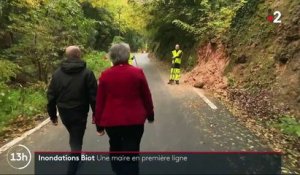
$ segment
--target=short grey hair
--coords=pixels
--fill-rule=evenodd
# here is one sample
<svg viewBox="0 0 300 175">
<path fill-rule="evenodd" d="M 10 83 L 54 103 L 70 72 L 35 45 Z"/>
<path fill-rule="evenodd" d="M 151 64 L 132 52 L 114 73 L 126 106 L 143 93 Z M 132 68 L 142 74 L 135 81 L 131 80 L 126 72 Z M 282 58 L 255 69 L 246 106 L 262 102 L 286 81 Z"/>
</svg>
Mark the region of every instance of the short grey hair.
<svg viewBox="0 0 300 175">
<path fill-rule="evenodd" d="M 126 43 L 120 43 L 118 44 L 114 44 L 110 49 L 108 54 L 110 59 L 114 65 L 128 62 L 128 60 L 130 56 L 130 46 Z"/>
</svg>

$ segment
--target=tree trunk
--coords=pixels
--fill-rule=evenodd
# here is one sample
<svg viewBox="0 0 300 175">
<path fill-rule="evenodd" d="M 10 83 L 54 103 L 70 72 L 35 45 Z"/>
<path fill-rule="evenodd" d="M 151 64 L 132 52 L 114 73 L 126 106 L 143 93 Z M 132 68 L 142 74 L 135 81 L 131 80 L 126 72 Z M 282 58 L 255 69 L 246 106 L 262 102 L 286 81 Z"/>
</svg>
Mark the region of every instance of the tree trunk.
<svg viewBox="0 0 300 175">
<path fill-rule="evenodd" d="M 43 81 L 42 72 L 42 66 L 39 60 L 38 62 L 38 79 L 39 81 Z"/>
</svg>

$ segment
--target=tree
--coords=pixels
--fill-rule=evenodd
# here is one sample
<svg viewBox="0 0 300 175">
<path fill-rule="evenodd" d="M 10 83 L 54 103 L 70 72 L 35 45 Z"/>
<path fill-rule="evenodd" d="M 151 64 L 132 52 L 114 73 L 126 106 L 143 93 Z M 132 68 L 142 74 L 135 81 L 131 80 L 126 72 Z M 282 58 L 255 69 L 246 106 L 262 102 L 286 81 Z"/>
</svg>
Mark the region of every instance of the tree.
<svg viewBox="0 0 300 175">
<path fill-rule="evenodd" d="M 214 38 L 220 38 L 229 28 L 237 10 L 244 4 L 244 0 L 234 1 L 236 0 L 192 0 L 194 1 L 186 0 L 165 0 L 163 1 L 153 1 L 144 4 L 145 10 L 149 13 L 151 17 L 148 24 L 149 36 L 153 44 L 152 47 L 158 55 L 160 58 L 166 58 L 169 50 L 173 48 L 176 43 L 180 43 L 185 50 L 191 50 L 196 44 L 201 42 L 204 43 Z"/>
<path fill-rule="evenodd" d="M 123 36 L 125 42 L 129 43 L 133 50 L 135 51 L 143 45 L 144 41 L 144 37 L 146 34 L 145 30 L 148 20 L 148 16 L 145 12 L 143 7 L 143 3 L 134 1 L 122 0 L 113 0 L 109 1 L 101 0 L 81 0 L 82 3 L 86 12 L 87 17 L 91 17 L 91 18 L 101 22 L 98 28 L 99 34 L 105 31 L 106 35 L 101 36 L 97 36 L 97 46 L 104 48 L 103 44 L 103 40 L 106 46 L 111 45 L 106 43 L 112 39 L 117 35 Z M 115 36 L 110 36 L 113 34 Z M 100 43 L 98 41 L 101 40 Z"/>
<path fill-rule="evenodd" d="M 24 2 L 16 0 L 10 3 L 18 8 L 15 10 L 21 10 L 25 13 L 20 14 L 18 13 L 11 13 L 9 16 L 11 23 L 8 27 L 9 31 L 13 33 L 17 41 L 12 47 L 6 50 L 7 55 L 9 55 L 9 58 L 14 60 L 23 67 L 23 71 L 36 75 L 38 80 L 47 82 L 48 78 L 48 74 L 61 58 L 65 47 L 69 45 L 79 45 L 84 48 L 89 46 L 89 42 L 95 31 L 94 28 L 95 23 L 93 20 L 85 18 L 80 5 L 75 1 L 64 0 L 50 1 L 42 1 L 38 4 L 34 3 L 34 6 L 30 6 Z"/>
<path fill-rule="evenodd" d="M 103 7 L 100 7 L 94 6 L 89 2 L 82 2 L 81 5 L 83 9 L 85 17 L 89 19 L 95 20 L 96 23 L 95 26 L 94 40 L 91 45 L 92 49 L 103 50 L 107 50 L 110 45 L 112 42 L 114 36 L 117 35 L 118 31 L 118 24 L 115 22 L 113 14 L 109 11 Z"/>
</svg>

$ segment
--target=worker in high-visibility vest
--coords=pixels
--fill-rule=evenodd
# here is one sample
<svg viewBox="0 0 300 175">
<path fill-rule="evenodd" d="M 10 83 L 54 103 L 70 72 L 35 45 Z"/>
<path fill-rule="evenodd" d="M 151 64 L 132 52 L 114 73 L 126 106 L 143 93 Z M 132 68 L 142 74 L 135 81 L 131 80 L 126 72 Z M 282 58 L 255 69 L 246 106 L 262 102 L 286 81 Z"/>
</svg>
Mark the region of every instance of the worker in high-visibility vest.
<svg viewBox="0 0 300 175">
<path fill-rule="evenodd" d="M 181 63 L 183 52 L 180 48 L 179 44 L 176 44 L 175 48 L 176 49 L 172 51 L 172 65 L 170 74 L 170 78 L 168 84 L 173 84 L 175 80 L 176 84 L 179 84 L 181 70 L 180 69 Z"/>
<path fill-rule="evenodd" d="M 131 52 L 130 54 L 130 58 L 129 56 L 128 64 L 133 65 L 133 61 L 135 58 L 135 57 Z"/>
</svg>

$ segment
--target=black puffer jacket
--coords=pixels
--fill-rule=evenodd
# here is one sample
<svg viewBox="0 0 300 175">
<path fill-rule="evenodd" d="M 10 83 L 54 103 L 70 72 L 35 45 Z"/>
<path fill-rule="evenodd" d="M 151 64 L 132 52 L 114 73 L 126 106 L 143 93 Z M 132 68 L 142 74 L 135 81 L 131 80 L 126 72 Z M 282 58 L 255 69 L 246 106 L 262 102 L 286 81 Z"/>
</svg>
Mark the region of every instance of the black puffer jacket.
<svg viewBox="0 0 300 175">
<path fill-rule="evenodd" d="M 84 113 L 88 113 L 90 104 L 94 113 L 95 106 L 95 100 L 97 89 L 97 82 L 93 72 L 86 68 L 86 63 L 79 59 L 69 59 L 63 62 L 60 68 L 57 69 L 53 75 L 52 79 L 49 86 L 47 94 L 48 102 L 47 109 L 48 107 L 48 113 L 52 121 L 57 118 L 56 111 L 56 107 L 63 109 L 80 109 Z"/>
</svg>

